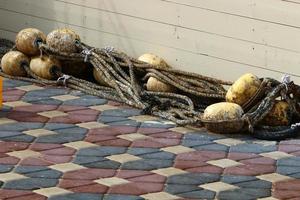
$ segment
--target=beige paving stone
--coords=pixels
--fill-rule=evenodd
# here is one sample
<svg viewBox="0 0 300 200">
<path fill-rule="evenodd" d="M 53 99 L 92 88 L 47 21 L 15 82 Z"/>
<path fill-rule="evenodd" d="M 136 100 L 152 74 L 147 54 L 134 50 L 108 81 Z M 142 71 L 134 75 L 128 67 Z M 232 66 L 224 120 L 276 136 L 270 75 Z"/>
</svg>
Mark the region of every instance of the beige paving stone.
<svg viewBox="0 0 300 200">
<path fill-rule="evenodd" d="M 109 105 L 105 104 L 107 105 L 103 105 L 91 106 L 88 108 L 99 111 L 103 111 L 116 109 L 119 107 Z"/>
<path fill-rule="evenodd" d="M 61 117 L 66 116 L 69 114 L 60 111 L 56 111 L 56 110 L 54 111 L 49 111 L 37 113 L 40 115 L 48 118 Z"/>
<path fill-rule="evenodd" d="M 26 85 L 28 86 L 24 86 L 16 87 L 16 89 L 22 90 L 28 92 L 30 91 L 41 90 L 45 88 L 39 86 L 33 85 Z"/>
<path fill-rule="evenodd" d="M 127 184 L 125 183 L 130 183 L 130 182 L 124 179 L 116 177 L 113 177 L 109 178 L 104 178 L 96 180 L 94 182 L 110 187 L 118 185 Z"/>
<path fill-rule="evenodd" d="M 20 151 L 15 151 L 8 153 L 7 154 L 11 156 L 16 157 L 20 159 L 24 159 L 30 157 L 39 157 L 41 154 L 38 152 L 37 152 L 30 150 L 24 150 Z"/>
<path fill-rule="evenodd" d="M 178 146 L 173 146 L 160 149 L 163 151 L 169 152 L 177 155 L 178 154 L 190 152 L 195 151 L 194 149 L 180 145 L 176 145 Z"/>
<path fill-rule="evenodd" d="M 168 130 L 172 131 L 184 134 L 192 132 L 193 132 L 195 131 L 189 128 L 181 127 L 174 127 L 176 128 L 171 128 Z"/>
<path fill-rule="evenodd" d="M 36 137 L 38 137 L 48 135 L 52 135 L 57 134 L 56 132 L 44 129 L 32 129 L 34 130 L 23 131 L 24 134 L 30 135 Z"/>
<path fill-rule="evenodd" d="M 49 188 L 43 188 L 35 190 L 32 192 L 48 197 L 50 197 L 58 195 L 62 195 L 72 193 L 71 191 L 56 187 L 51 187 Z"/>
<path fill-rule="evenodd" d="M 130 133 L 132 134 L 127 134 L 116 136 L 119 138 L 124 139 L 129 141 L 133 141 L 137 140 L 150 138 L 151 137 L 138 133 Z"/>
<path fill-rule="evenodd" d="M 126 154 L 121 154 L 109 156 L 106 157 L 107 159 L 121 163 L 124 163 L 132 161 L 140 160 L 141 158 L 136 156 L 125 153 Z"/>
<path fill-rule="evenodd" d="M 27 177 L 23 175 L 11 172 L 7 173 L 0 173 L 0 181 L 5 182 L 16 180 L 28 178 L 29 177 Z"/>
<path fill-rule="evenodd" d="M 273 151 L 275 152 L 262 153 L 259 155 L 266 157 L 271 158 L 275 160 L 276 160 L 289 157 L 293 157 L 293 155 L 285 153 L 286 152 L 277 151 Z"/>
<path fill-rule="evenodd" d="M 74 141 L 76 142 L 72 142 L 63 144 L 65 146 L 78 150 L 91 147 L 97 147 L 98 145 L 88 142 L 82 141 Z"/>
<path fill-rule="evenodd" d="M 209 164 L 223 168 L 226 168 L 236 166 L 243 165 L 243 164 L 230 159 L 222 159 L 218 160 L 213 160 L 206 162 Z"/>
<path fill-rule="evenodd" d="M 86 122 L 88 123 L 84 123 L 76 124 L 77 126 L 88 129 L 95 129 L 100 128 L 108 126 L 107 125 L 97 122 Z"/>
<path fill-rule="evenodd" d="M 267 197 L 263 198 L 259 198 L 258 200 L 279 200 L 279 199 L 272 197 Z"/>
<path fill-rule="evenodd" d="M 78 170 L 82 169 L 86 169 L 86 167 L 76 164 L 72 163 L 61 163 L 63 164 L 58 164 L 49 166 L 49 168 L 54 169 L 61 172 L 65 173 L 66 172 Z"/>
<path fill-rule="evenodd" d="M 143 195 L 141 195 L 141 197 L 147 200 L 170 200 L 183 199 L 179 197 L 165 192 L 158 192 L 156 193 L 151 193 Z"/>
<path fill-rule="evenodd" d="M 214 183 L 202 184 L 204 185 L 199 185 L 199 187 L 209 190 L 219 193 L 219 192 L 224 191 L 233 190 L 239 188 L 239 187 L 229 184 L 222 182 L 212 182 Z"/>
<path fill-rule="evenodd" d="M 73 100 L 78 99 L 81 97 L 70 95 L 58 95 L 60 96 L 56 96 L 50 97 L 57 100 L 64 101 Z"/>
<path fill-rule="evenodd" d="M 228 146 L 234 146 L 236 145 L 246 143 L 240 140 L 229 138 L 225 138 L 227 139 L 221 139 L 213 141 L 219 144 L 222 144 Z"/>
<path fill-rule="evenodd" d="M 0 118 L 0 125 L 9 124 L 13 123 L 17 123 L 17 121 L 6 118 Z"/>
<path fill-rule="evenodd" d="M 292 179 L 294 179 L 290 177 L 276 173 L 272 173 L 270 174 L 266 174 L 258 176 L 256 177 L 259 179 L 271 182 L 273 183 L 287 180 Z"/>
<path fill-rule="evenodd" d="M 160 118 L 149 115 L 139 115 L 137 116 L 130 117 L 128 118 L 136 121 L 141 122 L 153 121 L 158 119 Z"/>
<path fill-rule="evenodd" d="M 15 101 L 11 102 L 6 102 L 2 104 L 10 107 L 14 107 L 12 108 L 16 107 L 27 106 L 33 105 L 32 104 L 22 101 Z"/>
<path fill-rule="evenodd" d="M 168 177 L 171 176 L 176 175 L 188 173 L 185 171 L 177 168 L 171 167 L 168 168 L 165 168 L 154 170 L 152 172 L 160 175 Z"/>
</svg>

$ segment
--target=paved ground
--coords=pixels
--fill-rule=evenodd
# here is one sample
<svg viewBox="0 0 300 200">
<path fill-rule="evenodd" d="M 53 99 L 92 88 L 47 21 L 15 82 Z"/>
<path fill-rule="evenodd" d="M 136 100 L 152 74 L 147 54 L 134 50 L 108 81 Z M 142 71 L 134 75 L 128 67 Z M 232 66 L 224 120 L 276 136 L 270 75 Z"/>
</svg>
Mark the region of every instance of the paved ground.
<svg viewBox="0 0 300 200">
<path fill-rule="evenodd" d="M 18 81 L 5 80 L 4 103 L 0 116 L 0 199 L 37 200 L 44 199 L 59 200 L 78 199 L 91 200 L 131 200 L 144 199 L 157 200 L 190 199 L 300 199 L 300 140 L 294 139 L 278 143 L 255 140 L 250 137 L 241 135 L 231 136 L 218 135 L 212 134 L 200 129 L 190 129 L 176 126 L 172 123 L 149 116 L 141 116 L 139 110 L 134 109 L 78 92 L 60 88 L 45 88 Z"/>
</svg>

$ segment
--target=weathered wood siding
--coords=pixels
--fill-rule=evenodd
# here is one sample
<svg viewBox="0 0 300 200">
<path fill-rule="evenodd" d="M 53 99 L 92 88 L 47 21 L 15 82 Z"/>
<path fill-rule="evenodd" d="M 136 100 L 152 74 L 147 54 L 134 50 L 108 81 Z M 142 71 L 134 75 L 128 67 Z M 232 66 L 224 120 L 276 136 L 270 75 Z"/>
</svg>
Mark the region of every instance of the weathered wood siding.
<svg viewBox="0 0 300 200">
<path fill-rule="evenodd" d="M 84 41 L 97 47 L 113 46 L 122 50 L 133 56 L 138 56 L 146 52 L 150 52 L 162 56 L 173 66 L 182 69 L 225 79 L 234 80 L 243 73 L 252 72 L 261 76 L 268 76 L 280 78 L 284 72 L 293 75 L 293 79 L 300 83 L 300 0 L 169 0 L 0 0 L 0 36 L 12 39 L 19 30 L 26 27 L 36 27 L 46 32 L 59 27 L 71 27 L 79 33 Z"/>
</svg>

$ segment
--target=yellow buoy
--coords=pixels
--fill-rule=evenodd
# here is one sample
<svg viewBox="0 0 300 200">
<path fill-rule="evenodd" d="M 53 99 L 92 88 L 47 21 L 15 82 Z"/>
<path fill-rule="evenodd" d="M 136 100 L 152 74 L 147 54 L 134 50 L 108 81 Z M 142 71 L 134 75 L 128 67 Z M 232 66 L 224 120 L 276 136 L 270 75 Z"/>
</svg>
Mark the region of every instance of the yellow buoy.
<svg viewBox="0 0 300 200">
<path fill-rule="evenodd" d="M 33 28 L 27 28 L 22 30 L 17 34 L 15 42 L 16 44 L 16 48 L 20 51 L 29 56 L 34 56 L 39 54 L 40 52 L 38 47 L 37 42 L 43 42 L 43 44 L 46 40 L 46 35 L 41 31 L 37 29 Z"/>
<path fill-rule="evenodd" d="M 63 29 L 58 29 L 51 32 L 47 35 L 46 41 L 49 46 L 59 51 L 69 53 L 73 53 L 77 52 L 76 41 L 80 41 L 80 39 L 79 35 L 75 33 L 76 32 L 72 30 L 67 28 L 61 28 Z"/>
<path fill-rule="evenodd" d="M 287 102 L 283 101 L 277 101 L 275 105 L 274 105 L 272 109 L 268 114 L 261 122 L 262 125 L 275 126 L 286 126 L 290 125 L 291 115 L 292 115 L 289 104 Z"/>
<path fill-rule="evenodd" d="M 163 92 L 173 92 L 177 89 L 176 88 L 172 86 L 161 81 L 154 77 L 150 77 L 147 82 L 146 86 L 148 91 Z M 153 54 L 145 54 L 141 56 L 137 59 L 139 60 L 149 64 L 158 66 L 161 69 L 169 68 L 168 64 L 161 58 Z"/>
<path fill-rule="evenodd" d="M 99 71 L 94 68 L 93 71 L 93 75 L 95 79 L 100 85 L 105 86 L 109 86 L 109 84 L 105 82 L 103 78 L 102 77 L 104 76 L 103 71 L 102 73 L 99 69 Z"/>
<path fill-rule="evenodd" d="M 55 59 L 44 55 L 45 56 L 40 57 L 40 56 L 32 58 L 30 64 L 30 68 L 32 71 L 34 73 L 40 77 L 46 79 L 50 80 L 58 78 L 57 77 L 57 74 L 56 76 L 55 71 L 60 71 L 61 69 L 61 65 L 59 61 Z"/>
<path fill-rule="evenodd" d="M 236 81 L 234 83 L 229 89 L 226 95 L 226 101 L 238 104 L 242 106 L 243 105 L 257 92 L 259 88 L 261 83 L 260 79 L 256 76 L 250 73 L 248 73 L 242 76 Z"/>
<path fill-rule="evenodd" d="M 2 71 L 7 74 L 13 76 L 26 76 L 27 74 L 23 67 L 21 66 L 24 64 L 28 66 L 29 64 L 29 59 L 26 55 L 21 52 L 17 51 L 11 51 L 7 53 L 2 57 L 1 64 Z"/>
<path fill-rule="evenodd" d="M 208 130 L 219 133 L 232 133 L 240 131 L 244 125 L 241 119 L 244 113 L 243 109 L 238 104 L 225 102 L 221 102 L 221 103 L 212 104 L 205 109 L 203 116 L 203 120 L 205 125 Z"/>
</svg>

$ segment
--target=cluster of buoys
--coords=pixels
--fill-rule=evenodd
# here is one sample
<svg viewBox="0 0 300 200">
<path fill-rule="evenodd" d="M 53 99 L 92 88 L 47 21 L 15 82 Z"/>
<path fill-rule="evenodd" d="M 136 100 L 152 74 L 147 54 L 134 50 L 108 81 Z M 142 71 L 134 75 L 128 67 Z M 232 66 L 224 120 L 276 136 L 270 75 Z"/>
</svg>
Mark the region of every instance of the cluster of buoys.
<svg viewBox="0 0 300 200">
<path fill-rule="evenodd" d="M 104 76 L 102 71 L 88 67 L 89 63 L 78 61 L 69 61 L 56 59 L 40 50 L 40 44 L 45 44 L 57 51 L 68 54 L 76 53 L 80 53 L 76 44 L 81 42 L 80 36 L 71 29 L 65 28 L 55 30 L 46 35 L 40 30 L 33 28 L 27 28 L 20 31 L 17 35 L 15 41 L 15 49 L 5 54 L 1 61 L 2 72 L 12 76 L 27 76 L 27 72 L 22 65 L 27 65 L 34 74 L 43 79 L 54 80 L 59 77 L 55 72 L 60 71 L 66 74 L 81 78 L 88 76 L 93 77 L 94 81 L 103 86 L 110 86 L 103 78 Z M 253 74 L 247 73 L 234 82 L 228 90 L 223 102 L 212 104 L 207 107 L 201 117 L 207 129 L 215 132 L 224 133 L 232 133 L 241 131 L 245 124 L 243 117 L 249 110 L 245 105 L 249 106 L 249 102 L 253 104 L 249 107 L 257 109 L 257 105 L 250 101 L 258 94 L 262 87 L 262 80 Z M 291 124 L 292 114 L 290 106 L 285 100 L 278 99 L 272 108 L 260 123 L 269 126 L 287 126 Z M 146 81 L 145 90 L 156 92 L 173 93 L 177 93 L 177 88 L 170 84 L 162 81 L 155 77 L 149 77 Z M 170 66 L 161 58 L 153 54 L 148 53 L 141 56 L 136 60 L 156 66 L 156 70 L 170 68 Z M 90 74 L 86 74 L 88 68 L 93 70 Z"/>
</svg>

